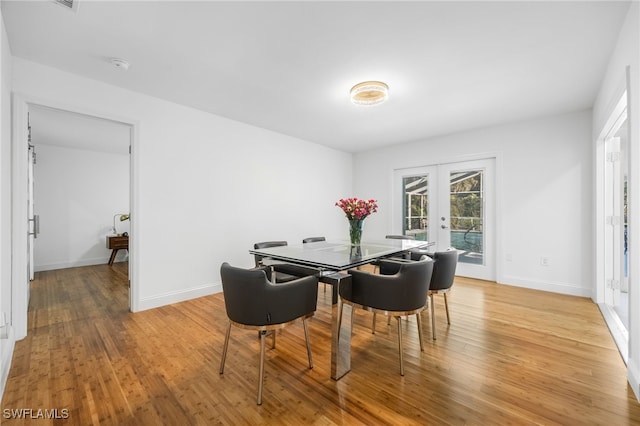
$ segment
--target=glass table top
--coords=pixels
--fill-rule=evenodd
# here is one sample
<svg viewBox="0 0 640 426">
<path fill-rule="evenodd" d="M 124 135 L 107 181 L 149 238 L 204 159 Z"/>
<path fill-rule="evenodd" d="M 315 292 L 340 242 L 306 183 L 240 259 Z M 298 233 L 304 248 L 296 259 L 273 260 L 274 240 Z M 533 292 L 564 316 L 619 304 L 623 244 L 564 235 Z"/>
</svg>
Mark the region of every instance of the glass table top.
<svg viewBox="0 0 640 426">
<path fill-rule="evenodd" d="M 287 261 L 307 266 L 336 271 L 344 270 L 369 263 L 374 260 L 406 251 L 415 248 L 425 248 L 431 244 L 427 241 L 392 239 L 386 239 L 378 241 L 367 241 L 358 246 L 351 246 L 349 241 L 326 241 L 250 250 L 251 254 L 264 256 L 277 260 Z"/>
</svg>

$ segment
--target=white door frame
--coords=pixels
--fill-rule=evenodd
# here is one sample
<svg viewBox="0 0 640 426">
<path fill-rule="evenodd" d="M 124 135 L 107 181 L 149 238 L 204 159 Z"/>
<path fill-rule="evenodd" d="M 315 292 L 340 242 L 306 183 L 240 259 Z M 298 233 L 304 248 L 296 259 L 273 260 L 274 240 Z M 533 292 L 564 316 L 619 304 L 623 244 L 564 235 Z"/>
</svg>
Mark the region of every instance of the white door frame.
<svg viewBox="0 0 640 426">
<path fill-rule="evenodd" d="M 16 341 L 27 336 L 27 315 L 29 292 L 28 259 L 28 248 L 27 244 L 28 232 L 27 192 L 28 130 L 27 118 L 28 114 L 28 107 L 27 103 L 14 94 L 13 98 L 12 145 L 12 264 L 12 292 L 12 314 L 11 323 Z"/>
<path fill-rule="evenodd" d="M 35 147 L 29 139 L 27 166 L 28 174 L 28 234 L 28 272 L 30 281 L 34 279 L 35 270 L 34 255 L 34 250 L 35 240 L 37 236 L 38 229 L 37 218 L 34 212 L 34 169 L 36 156 Z"/>
<path fill-rule="evenodd" d="M 612 226 L 607 223 L 607 212 L 605 206 L 607 191 L 606 185 L 607 149 L 607 143 L 615 128 L 619 126 L 625 116 L 628 121 L 628 110 L 627 91 L 625 90 L 621 95 L 613 108 L 596 141 L 595 158 L 595 237 L 594 241 L 595 259 L 595 291 L 591 297 L 599 307 L 614 340 L 625 363 L 628 363 L 629 351 L 629 332 L 622 322 L 613 308 L 606 303 L 608 298 L 607 291 L 607 272 L 610 267 L 614 267 L 607 255 L 607 227 Z M 634 294 L 629 288 L 629 299 Z M 630 266 L 629 271 L 633 271 Z M 630 279 L 629 284 L 633 284 Z"/>
<path fill-rule="evenodd" d="M 137 311 L 140 299 L 138 285 L 136 262 L 139 244 L 136 237 L 136 213 L 138 209 L 138 169 L 137 150 L 139 134 L 139 125 L 138 121 L 105 113 L 86 110 L 77 106 L 38 98 L 16 92 L 12 94 L 12 232 L 12 259 L 11 263 L 12 273 L 12 313 L 11 324 L 17 341 L 27 336 L 27 318 L 29 290 L 27 237 L 28 233 L 27 210 L 27 163 L 28 149 L 27 121 L 29 105 L 37 105 L 96 117 L 129 125 L 131 129 L 130 144 L 130 230 L 129 259 L 129 307 L 132 312 Z"/>
<path fill-rule="evenodd" d="M 493 160 L 493 175 L 491 178 L 491 183 L 493 187 L 493 198 L 484 202 L 490 202 L 493 213 L 493 218 L 488 225 L 493 231 L 493 243 L 488 245 L 488 249 L 492 264 L 489 269 L 490 276 L 480 274 L 477 278 L 492 280 L 498 282 L 502 282 L 502 270 L 500 261 L 501 257 L 501 234 L 498 223 L 501 223 L 499 219 L 500 214 L 499 203 L 500 197 L 499 176 L 501 164 L 500 155 L 487 153 L 486 155 L 468 156 L 433 163 L 421 166 L 395 169 L 393 175 L 393 181 L 392 200 L 393 206 L 391 218 L 392 222 L 391 228 L 393 234 L 402 234 L 402 195 L 399 190 L 401 183 L 402 176 L 409 175 L 416 175 L 424 172 L 437 170 L 438 166 L 446 166 L 465 163 L 471 163 L 475 161 Z M 429 229 L 430 240 L 435 234 L 437 224 L 430 220 Z M 430 203 L 429 210 L 429 217 L 434 219 L 432 208 L 433 203 Z M 441 177 L 435 176 L 436 180 Z M 431 186 L 431 178 L 429 184 Z"/>
<path fill-rule="evenodd" d="M 596 283 L 595 302 L 599 304 L 605 302 L 605 291 L 606 287 L 605 268 L 605 235 L 606 217 L 604 204 L 605 200 L 605 178 L 606 148 L 606 140 L 612 129 L 623 114 L 626 114 L 627 106 L 626 90 L 620 98 L 602 129 L 596 143 L 595 164 L 595 188 L 596 186 L 595 207 L 595 240 L 594 245 L 596 253 L 595 271 Z"/>
</svg>

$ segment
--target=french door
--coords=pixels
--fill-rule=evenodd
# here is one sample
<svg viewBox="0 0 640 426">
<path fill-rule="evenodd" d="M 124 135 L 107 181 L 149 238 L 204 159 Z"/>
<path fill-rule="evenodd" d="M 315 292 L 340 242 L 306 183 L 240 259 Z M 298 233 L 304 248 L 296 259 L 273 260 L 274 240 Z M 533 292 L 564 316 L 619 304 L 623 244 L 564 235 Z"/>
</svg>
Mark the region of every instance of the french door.
<svg viewBox="0 0 640 426">
<path fill-rule="evenodd" d="M 629 267 L 633 265 L 629 257 L 627 236 L 629 231 L 627 218 L 629 217 L 627 196 L 629 171 L 629 134 L 627 102 L 627 92 L 622 95 L 612 111 L 598 139 L 596 150 L 596 236 L 595 240 L 596 256 L 595 270 L 597 287 L 596 300 L 611 333 L 625 362 L 629 359 L 629 287 L 631 283 L 629 279 Z"/>
<path fill-rule="evenodd" d="M 606 284 L 605 293 L 605 303 L 614 308 L 621 319 L 627 317 L 626 300 L 622 296 L 628 294 L 628 279 L 626 259 L 627 249 L 626 232 L 627 228 L 626 213 L 626 203 L 627 175 L 625 156 L 624 138 L 617 136 L 606 140 L 605 147 L 608 157 L 604 167 L 605 173 L 605 184 L 604 188 L 606 224 L 605 231 L 605 252 L 606 256 L 605 269 Z"/>
<path fill-rule="evenodd" d="M 394 174 L 394 214 L 393 232 L 413 236 L 417 239 L 435 242 L 435 250 L 442 250 L 452 247 L 458 251 L 459 259 L 456 274 L 480 279 L 495 280 L 495 158 L 443 164 L 407 169 L 396 170 Z"/>
<path fill-rule="evenodd" d="M 628 275 L 627 206 L 628 154 L 628 136 L 627 113 L 626 108 L 617 118 L 606 137 L 604 142 L 605 156 L 602 168 L 604 173 L 603 196 L 603 210 L 605 222 L 604 231 L 604 255 L 603 259 L 604 271 L 604 302 L 614 315 L 618 317 L 624 330 L 628 330 L 629 313 L 628 308 L 628 298 L 629 280 Z"/>
</svg>

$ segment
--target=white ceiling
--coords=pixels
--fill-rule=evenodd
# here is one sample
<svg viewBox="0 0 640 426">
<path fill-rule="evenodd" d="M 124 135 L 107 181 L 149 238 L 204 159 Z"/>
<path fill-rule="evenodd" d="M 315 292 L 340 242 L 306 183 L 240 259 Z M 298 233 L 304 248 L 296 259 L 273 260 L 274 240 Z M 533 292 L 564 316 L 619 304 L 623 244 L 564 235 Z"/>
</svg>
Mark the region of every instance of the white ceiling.
<svg viewBox="0 0 640 426">
<path fill-rule="evenodd" d="M 76 13 L 49 1 L 2 1 L 2 11 L 13 55 L 278 132 L 350 152 L 530 118 L 591 108 L 630 1 L 496 1 L 325 2 L 113 1 L 81 0 Z M 389 85 L 390 101 L 374 107 L 356 107 L 349 102 L 349 90 L 355 83 L 368 79 L 383 80 Z M 111 66 L 108 59 L 122 57 L 132 64 L 127 72 Z"/>
</svg>

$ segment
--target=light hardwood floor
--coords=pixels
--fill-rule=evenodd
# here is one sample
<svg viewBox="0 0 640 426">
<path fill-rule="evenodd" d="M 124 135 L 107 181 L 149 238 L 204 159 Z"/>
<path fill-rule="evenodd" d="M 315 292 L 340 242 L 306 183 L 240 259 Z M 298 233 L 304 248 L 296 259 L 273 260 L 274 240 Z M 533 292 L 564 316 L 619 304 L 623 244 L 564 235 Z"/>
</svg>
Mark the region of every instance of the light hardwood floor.
<svg viewBox="0 0 640 426">
<path fill-rule="evenodd" d="M 437 341 L 432 340 L 428 313 L 423 316 L 426 349 L 420 353 L 415 320 L 405 321 L 405 377 L 399 375 L 396 328 L 379 315 L 376 334 L 370 334 L 371 313 L 357 310 L 352 349 L 352 371 L 339 381 L 330 379 L 330 293 L 319 287 L 318 311 L 309 323 L 315 369 L 309 371 L 301 322 L 282 331 L 275 350 L 267 350 L 263 406 L 255 405 L 259 343 L 256 333 L 233 328 L 224 376 L 218 372 L 226 322 L 222 293 L 134 314 L 127 309 L 126 263 L 38 273 L 32 285 L 28 337 L 17 343 L 2 403 L 2 424 L 124 424 L 128 425 L 247 424 L 333 425 L 340 424 L 529 425 L 640 424 L 640 407 L 627 383 L 625 366 L 596 306 L 590 300 L 461 278 L 457 279 L 449 298 L 452 324 L 447 327 L 442 298 L 437 297 Z M 6 419 L 8 410 L 46 409 L 68 414 L 68 419 L 55 421 Z"/>
</svg>

